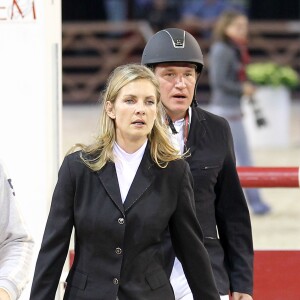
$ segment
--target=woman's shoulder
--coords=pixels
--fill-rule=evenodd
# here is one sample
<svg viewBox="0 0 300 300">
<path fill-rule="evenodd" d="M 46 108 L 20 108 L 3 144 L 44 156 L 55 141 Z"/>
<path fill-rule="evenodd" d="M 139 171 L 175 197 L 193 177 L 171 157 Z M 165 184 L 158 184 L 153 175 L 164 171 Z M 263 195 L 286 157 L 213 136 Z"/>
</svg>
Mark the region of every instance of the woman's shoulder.
<svg viewBox="0 0 300 300">
<path fill-rule="evenodd" d="M 82 153 L 82 151 L 80 150 L 76 151 L 75 151 L 71 153 L 67 153 L 64 158 L 64 161 L 72 162 L 77 160 L 80 159 L 81 159 Z"/>
<path fill-rule="evenodd" d="M 234 51 L 232 47 L 227 43 L 224 41 L 217 41 L 213 43 L 211 49 L 211 53 L 218 53 L 222 52 L 224 55 L 224 51 L 226 53 L 232 53 Z"/>
<path fill-rule="evenodd" d="M 60 174 L 67 174 L 72 176 L 70 177 L 78 178 L 82 176 L 88 176 L 95 172 L 93 171 L 84 160 L 84 154 L 80 149 L 79 151 L 73 152 L 65 156 L 61 164 L 59 171 Z"/>
<path fill-rule="evenodd" d="M 82 159 L 84 154 L 83 154 L 82 150 L 79 150 L 74 152 L 66 154 L 66 155 L 63 160 L 62 165 L 62 167 L 66 165 L 70 168 L 76 168 L 74 169 L 81 168 L 85 168 L 86 166 L 84 163 L 83 159 Z"/>
<path fill-rule="evenodd" d="M 227 48 L 231 46 L 225 41 L 221 40 L 220 40 L 216 40 L 214 43 L 213 41 L 212 48 Z"/>
<path fill-rule="evenodd" d="M 168 171 L 168 173 L 180 176 L 180 174 L 183 174 L 189 167 L 188 163 L 182 158 L 178 159 L 177 159 L 170 162 L 169 163 L 167 167 Z"/>
</svg>

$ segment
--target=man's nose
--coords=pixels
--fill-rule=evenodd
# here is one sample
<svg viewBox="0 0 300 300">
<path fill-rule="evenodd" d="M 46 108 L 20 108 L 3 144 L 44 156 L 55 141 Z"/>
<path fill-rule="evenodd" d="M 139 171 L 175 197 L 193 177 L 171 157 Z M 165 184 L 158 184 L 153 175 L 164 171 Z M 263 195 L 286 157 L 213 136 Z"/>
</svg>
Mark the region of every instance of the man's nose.
<svg viewBox="0 0 300 300">
<path fill-rule="evenodd" d="M 179 88 L 183 88 L 186 87 L 186 83 L 184 78 L 183 76 L 180 76 L 176 77 L 176 79 L 175 86 Z"/>
</svg>

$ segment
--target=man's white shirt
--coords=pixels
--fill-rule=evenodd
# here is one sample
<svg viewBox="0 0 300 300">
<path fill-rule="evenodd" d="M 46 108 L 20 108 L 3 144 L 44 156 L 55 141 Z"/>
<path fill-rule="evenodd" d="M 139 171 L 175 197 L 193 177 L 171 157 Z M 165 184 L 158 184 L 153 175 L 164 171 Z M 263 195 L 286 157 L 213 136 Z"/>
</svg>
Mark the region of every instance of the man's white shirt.
<svg viewBox="0 0 300 300">
<path fill-rule="evenodd" d="M 170 279 L 170 281 L 174 291 L 176 300 L 182 299 L 184 297 L 188 295 L 192 297 L 192 293 L 186 279 L 182 266 L 180 262 L 176 256 Z M 179 150 L 181 154 L 184 152 L 184 131 L 185 121 L 183 117 L 182 119 L 175 121 L 173 124 L 178 134 L 173 134 L 169 126 L 169 128 L 171 141 L 174 147 Z M 191 108 L 189 108 L 189 125 L 191 118 Z M 194 298 L 189 298 L 192 300 Z"/>
</svg>

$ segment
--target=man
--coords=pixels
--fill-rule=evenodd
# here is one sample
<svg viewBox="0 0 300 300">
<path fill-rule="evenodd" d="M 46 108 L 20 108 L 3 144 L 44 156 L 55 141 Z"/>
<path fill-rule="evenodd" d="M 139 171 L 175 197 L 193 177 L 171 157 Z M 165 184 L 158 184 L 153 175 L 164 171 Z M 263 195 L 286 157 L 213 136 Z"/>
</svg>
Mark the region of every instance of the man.
<svg viewBox="0 0 300 300">
<path fill-rule="evenodd" d="M 1 162 L 0 164 L 0 300 L 14 300 L 18 299 L 28 280 L 29 268 L 32 256 L 33 246 L 33 240 L 26 230 L 16 201 L 11 181 L 5 172 Z"/>
<path fill-rule="evenodd" d="M 190 155 L 187 159 L 194 178 L 194 190 L 197 214 L 204 236 L 204 243 L 209 254 L 217 286 L 222 299 L 229 299 L 229 293 L 232 292 L 232 300 L 247 300 L 252 299 L 253 285 L 253 245 L 250 218 L 247 205 L 236 169 L 234 150 L 231 132 L 227 121 L 198 107 L 195 98 L 196 86 L 203 67 L 203 56 L 200 48 L 194 37 L 186 31 L 174 28 L 170 28 L 158 32 L 150 38 L 144 49 L 142 57 L 142 63 L 152 68 L 159 80 L 161 91 L 161 100 L 165 107 L 173 142 L 178 146 L 181 152 L 189 151 Z M 175 259 L 171 280 L 177 300 L 188 300 L 193 299 L 179 261 Z"/>
</svg>

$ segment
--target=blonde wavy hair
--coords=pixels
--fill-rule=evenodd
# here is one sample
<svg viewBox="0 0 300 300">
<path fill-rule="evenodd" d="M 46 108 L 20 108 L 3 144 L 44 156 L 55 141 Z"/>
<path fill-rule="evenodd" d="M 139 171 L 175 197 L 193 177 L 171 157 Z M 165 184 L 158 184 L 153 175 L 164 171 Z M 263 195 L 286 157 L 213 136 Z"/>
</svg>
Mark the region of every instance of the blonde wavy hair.
<svg viewBox="0 0 300 300">
<path fill-rule="evenodd" d="M 103 93 L 98 136 L 95 137 L 95 141 L 91 145 L 77 144 L 70 149 L 68 153 L 73 152 L 79 148 L 81 151 L 81 158 L 88 167 L 95 171 L 97 171 L 104 167 L 108 161 L 114 161 L 113 146 L 116 140 L 116 134 L 115 121 L 109 117 L 105 109 L 106 104 L 108 101 L 114 104 L 121 89 L 128 84 L 139 79 L 145 79 L 152 83 L 156 90 L 157 106 L 157 116 L 155 120 L 154 125 L 151 131 L 148 135 L 148 139 L 150 143 L 150 154 L 155 164 L 161 168 L 165 168 L 170 161 L 176 160 L 182 158 L 178 151 L 172 146 L 167 128 L 164 121 L 165 119 L 165 115 L 163 107 L 160 100 L 159 82 L 152 71 L 148 67 L 136 64 L 127 64 L 116 68 L 110 75 Z"/>
</svg>

